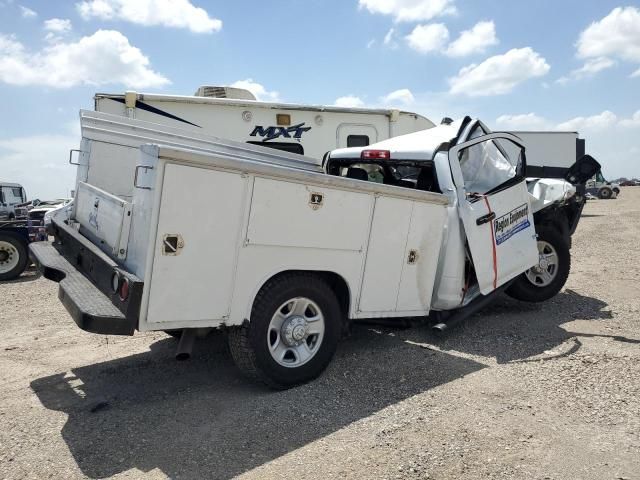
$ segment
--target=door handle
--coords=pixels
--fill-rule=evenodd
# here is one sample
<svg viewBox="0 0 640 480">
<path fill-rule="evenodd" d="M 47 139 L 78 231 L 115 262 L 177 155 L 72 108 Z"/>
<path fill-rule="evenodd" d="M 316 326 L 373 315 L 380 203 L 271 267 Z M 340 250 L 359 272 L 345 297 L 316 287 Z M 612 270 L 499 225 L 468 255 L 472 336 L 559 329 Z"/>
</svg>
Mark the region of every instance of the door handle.
<svg viewBox="0 0 640 480">
<path fill-rule="evenodd" d="M 477 217 L 476 224 L 479 226 L 490 222 L 496 218 L 496 216 L 495 212 L 491 212 L 478 218 Z"/>
</svg>

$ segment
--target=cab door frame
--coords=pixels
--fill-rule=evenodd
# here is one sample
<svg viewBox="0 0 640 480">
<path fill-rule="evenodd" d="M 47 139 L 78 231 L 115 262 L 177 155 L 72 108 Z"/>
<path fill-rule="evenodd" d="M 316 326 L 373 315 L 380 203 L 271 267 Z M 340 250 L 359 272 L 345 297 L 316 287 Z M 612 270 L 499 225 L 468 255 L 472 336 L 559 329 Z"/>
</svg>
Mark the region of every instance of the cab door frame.
<svg viewBox="0 0 640 480">
<path fill-rule="evenodd" d="M 449 162 L 458 200 L 458 209 L 474 264 L 480 292 L 485 295 L 496 289 L 529 268 L 537 264 L 539 258 L 533 217 L 524 173 L 527 169 L 523 143 L 517 136 L 507 133 L 489 133 L 458 144 L 449 150 Z M 471 198 L 465 190 L 465 181 L 459 159 L 462 151 L 479 144 L 493 140 L 502 140 L 511 142 L 522 149 L 522 164 L 519 171 L 514 176 L 486 192 Z M 500 153 L 508 159 L 509 157 L 498 143 L 493 142 Z M 484 127 L 479 121 L 466 130 L 469 134 L 475 130 L 475 126 Z"/>
</svg>

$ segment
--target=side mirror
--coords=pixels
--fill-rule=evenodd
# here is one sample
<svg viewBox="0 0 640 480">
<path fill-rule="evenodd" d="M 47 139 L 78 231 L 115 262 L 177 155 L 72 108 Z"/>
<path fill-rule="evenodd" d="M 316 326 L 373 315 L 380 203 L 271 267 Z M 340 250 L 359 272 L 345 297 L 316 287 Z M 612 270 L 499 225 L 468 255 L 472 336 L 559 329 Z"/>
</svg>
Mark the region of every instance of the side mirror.
<svg viewBox="0 0 640 480">
<path fill-rule="evenodd" d="M 589 155 L 584 155 L 575 163 L 570 167 L 565 176 L 565 180 L 572 184 L 577 185 L 583 184 L 589 180 L 600 171 L 601 165 L 594 158 Z"/>
</svg>

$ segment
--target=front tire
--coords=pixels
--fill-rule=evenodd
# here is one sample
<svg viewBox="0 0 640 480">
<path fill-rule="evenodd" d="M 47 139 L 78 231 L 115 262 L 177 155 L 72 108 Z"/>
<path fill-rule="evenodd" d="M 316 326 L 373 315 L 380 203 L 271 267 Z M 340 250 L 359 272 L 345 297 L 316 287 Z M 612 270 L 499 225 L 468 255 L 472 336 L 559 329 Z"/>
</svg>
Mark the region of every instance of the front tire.
<svg viewBox="0 0 640 480">
<path fill-rule="evenodd" d="M 612 198 L 613 194 L 613 191 L 608 187 L 604 187 L 599 190 L 598 195 L 600 199 L 608 199 Z"/>
<path fill-rule="evenodd" d="M 20 276 L 26 268 L 28 263 L 28 256 L 25 242 L 19 237 L 10 233 L 0 233 L 0 281 L 12 280 Z"/>
<path fill-rule="evenodd" d="M 228 336 L 229 347 L 234 361 L 244 375 L 276 389 L 284 389 L 307 382 L 317 377 L 324 371 L 334 354 L 340 337 L 342 318 L 340 306 L 335 294 L 328 284 L 316 275 L 304 273 L 292 273 L 281 275 L 267 282 L 256 296 L 251 313 L 251 319 L 242 326 L 230 330 Z"/>
<path fill-rule="evenodd" d="M 538 246 L 540 263 L 518 276 L 512 285 L 507 289 L 505 293 L 515 299 L 528 302 L 543 302 L 555 296 L 563 288 L 569 275 L 571 261 L 569 244 L 565 236 L 559 231 L 550 227 L 542 228 L 538 231 Z"/>
</svg>

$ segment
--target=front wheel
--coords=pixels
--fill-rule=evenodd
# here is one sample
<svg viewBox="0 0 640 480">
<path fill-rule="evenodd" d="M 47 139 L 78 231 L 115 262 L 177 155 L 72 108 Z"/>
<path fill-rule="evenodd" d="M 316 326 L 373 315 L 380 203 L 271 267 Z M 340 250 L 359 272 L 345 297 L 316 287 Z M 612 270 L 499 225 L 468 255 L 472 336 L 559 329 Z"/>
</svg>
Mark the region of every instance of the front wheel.
<svg viewBox="0 0 640 480">
<path fill-rule="evenodd" d="M 282 275 L 266 283 L 257 295 L 253 305 L 250 321 L 241 326 L 230 330 L 228 336 L 229 347 L 235 363 L 245 375 L 277 389 L 288 388 L 311 380 L 320 375 L 333 357 L 340 337 L 342 314 L 336 295 L 327 283 L 313 274 L 293 273 Z"/>
<path fill-rule="evenodd" d="M 607 187 L 604 187 L 599 190 L 598 195 L 600 199 L 608 199 L 612 198 L 613 194 L 613 192 L 611 188 Z"/>
<path fill-rule="evenodd" d="M 28 259 L 26 243 L 19 237 L 10 233 L 0 233 L 0 281 L 13 280 L 23 273 L 26 268 L 28 263 Z"/>
<path fill-rule="evenodd" d="M 557 294 L 565 284 L 569 274 L 571 261 L 568 241 L 560 231 L 548 227 L 539 229 L 537 242 L 539 254 L 539 263 L 520 275 L 506 291 L 507 295 L 518 300 L 529 302 L 540 302 L 548 300 Z"/>
</svg>

